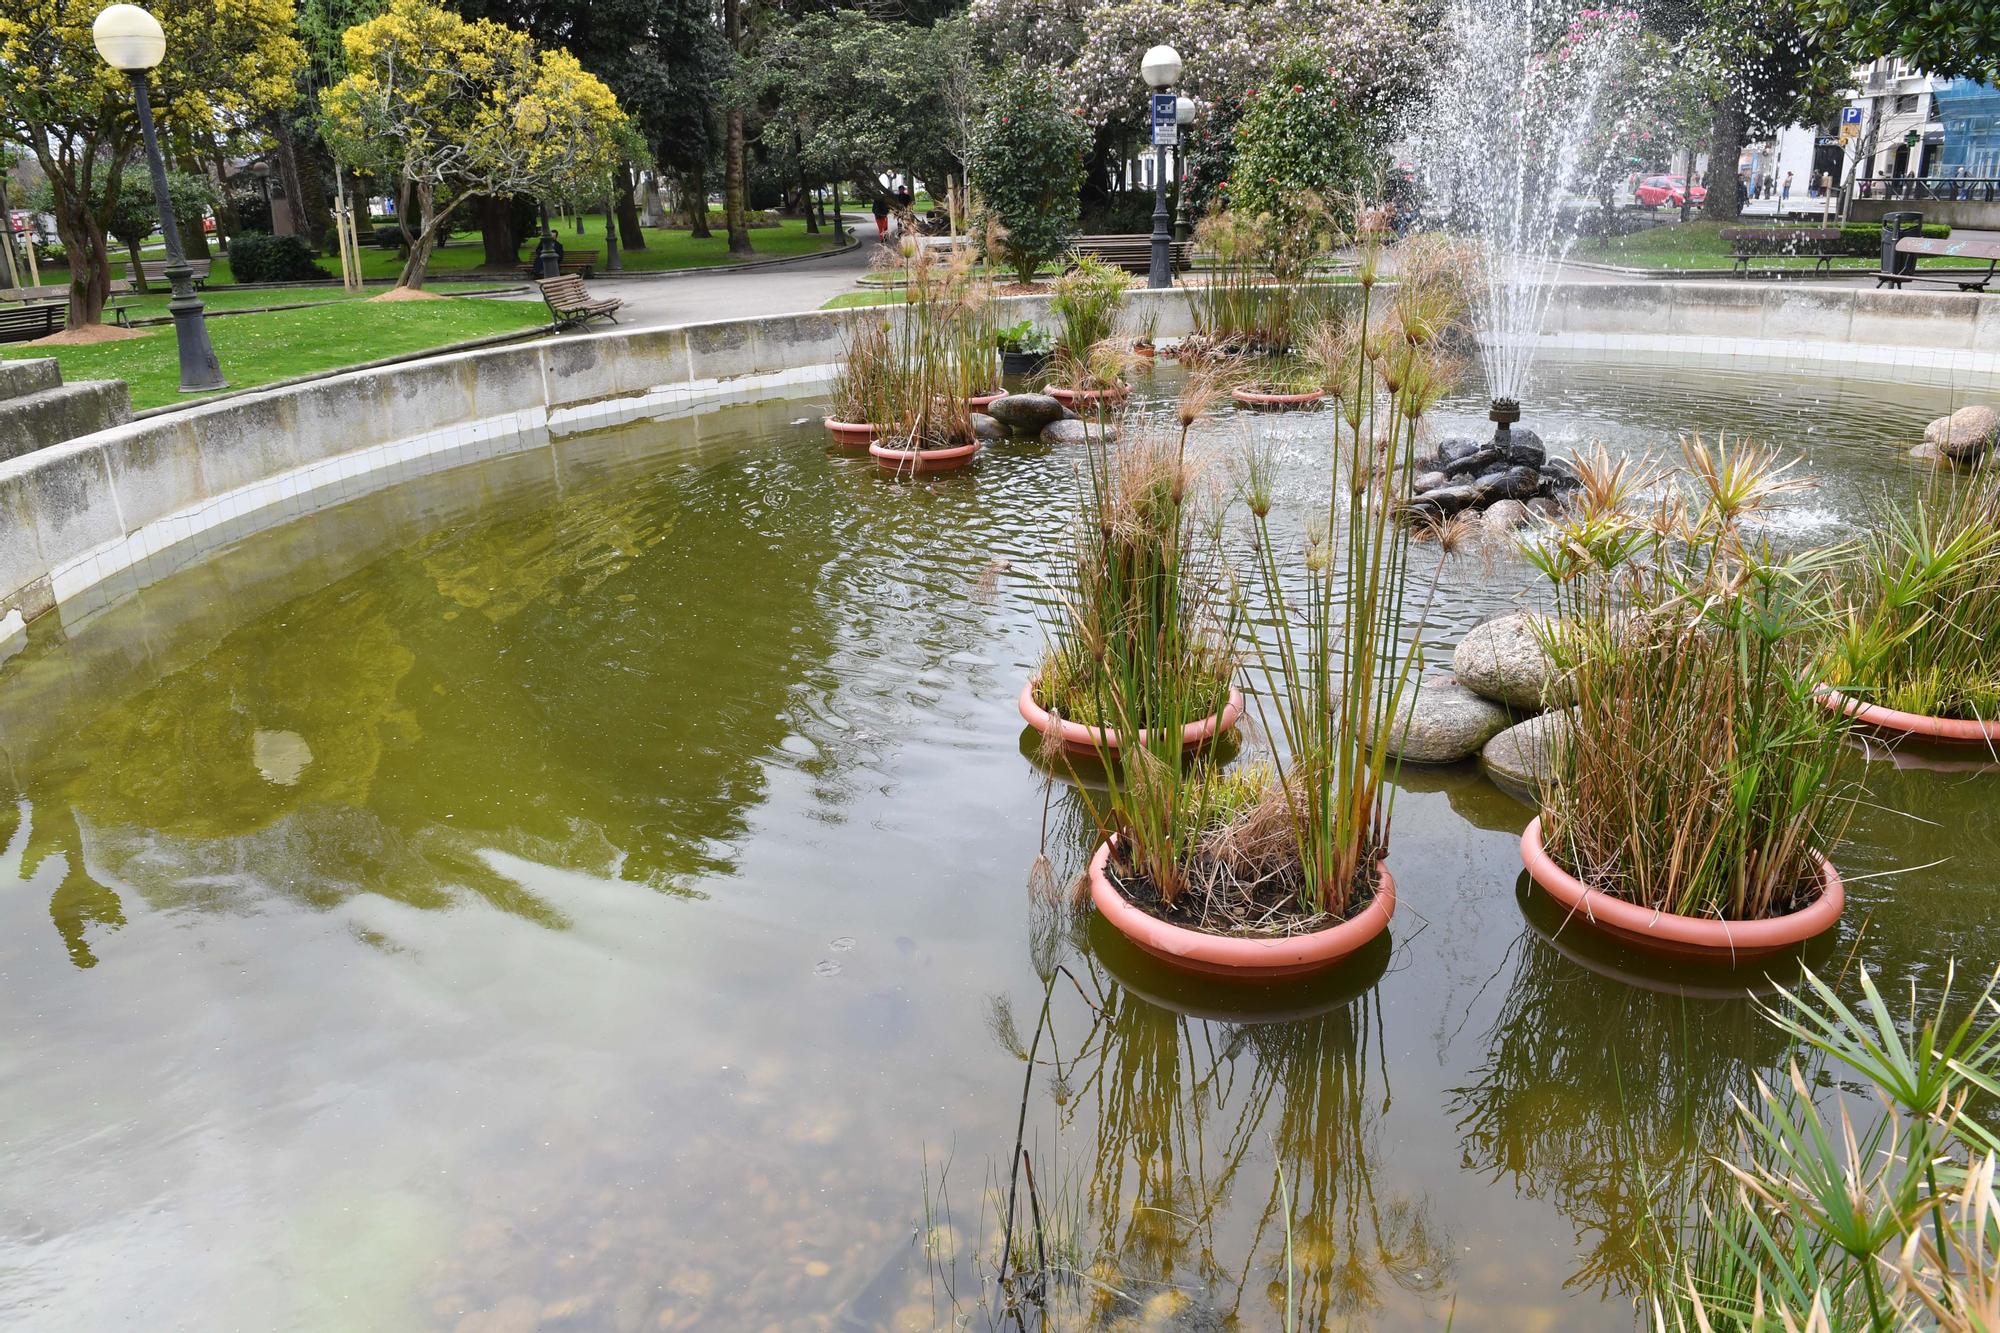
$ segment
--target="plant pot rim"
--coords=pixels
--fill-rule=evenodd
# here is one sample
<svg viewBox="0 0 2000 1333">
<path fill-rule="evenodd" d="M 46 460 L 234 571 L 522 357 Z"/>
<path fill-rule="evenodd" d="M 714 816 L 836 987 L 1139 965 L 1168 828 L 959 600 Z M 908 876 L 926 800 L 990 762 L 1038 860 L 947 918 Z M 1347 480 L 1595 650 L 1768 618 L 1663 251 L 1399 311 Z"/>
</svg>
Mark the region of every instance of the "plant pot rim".
<svg viewBox="0 0 2000 1333">
<path fill-rule="evenodd" d="M 1355 916 L 1325 929 L 1283 938 L 1245 938 L 1204 933 L 1171 924 L 1142 910 L 1126 898 L 1106 873 L 1112 844 L 1102 841 L 1090 861 L 1088 876 L 1093 904 L 1112 926 L 1144 951 L 1173 966 L 1208 975 L 1246 981 L 1275 980 L 1301 976 L 1328 968 L 1364 948 L 1387 928 L 1395 910 L 1395 882 L 1387 866 L 1378 862 L 1379 883 L 1375 895 Z"/>
<path fill-rule="evenodd" d="M 982 411 L 1001 398 L 1007 396 L 1007 390 L 1001 388 L 989 392 L 970 395 L 967 400 L 968 404 L 975 410 Z"/>
<path fill-rule="evenodd" d="M 944 470 L 964 466 L 982 449 L 984 441 L 976 441 L 943 449 L 900 449 L 884 446 L 879 441 L 869 443 L 868 451 L 882 466 L 900 469 L 906 467 L 919 472 Z"/>
<path fill-rule="evenodd" d="M 1096 727 L 1059 718 L 1042 707 L 1034 697 L 1040 678 L 1038 673 L 1029 677 L 1017 699 L 1018 710 L 1029 725 L 1045 735 L 1055 732 L 1066 748 L 1083 753 L 1098 753 L 1101 749 L 1117 755 L 1125 744 L 1122 734 L 1114 729 Z M 1182 749 L 1200 747 L 1236 725 L 1244 710 L 1244 700 L 1240 690 L 1232 684 L 1222 710 L 1186 724 L 1181 729 Z M 1137 744 L 1144 746 L 1148 731 L 1141 729 Z"/>
<path fill-rule="evenodd" d="M 1761 957 L 1797 946 L 1835 926 L 1845 906 L 1844 882 L 1829 860 L 1815 853 L 1822 875 L 1822 892 L 1804 908 L 1778 917 L 1736 921 L 1685 916 L 1641 906 L 1587 886 L 1563 869 L 1546 850 L 1541 839 L 1541 815 L 1535 816 L 1520 835 L 1522 861 L 1536 885 L 1577 916 L 1603 932 L 1648 950 L 1729 963 Z"/>
<path fill-rule="evenodd" d="M 1075 402 L 1095 402 L 1103 400 L 1119 400 L 1131 393 L 1131 385 L 1121 382 L 1115 386 L 1103 389 L 1073 389 L 1051 385 L 1044 387 L 1047 394 L 1065 405 Z"/>
<path fill-rule="evenodd" d="M 1298 406 L 1321 402 L 1325 396 L 1323 391 L 1312 391 L 1301 393 L 1277 393 L 1249 387 L 1240 387 L 1231 389 L 1231 395 L 1237 402 L 1251 406 Z"/>
<path fill-rule="evenodd" d="M 1830 686 L 1820 686 L 1816 693 L 1823 706 L 1845 714 L 1865 725 L 1947 742 L 1989 744 L 2000 743 L 2000 721 L 1984 722 L 1975 720 L 1946 718 L 1905 712 L 1869 703 L 1844 694 Z"/>
<path fill-rule="evenodd" d="M 832 435 L 837 443 L 857 446 L 871 443 L 880 435 L 880 427 L 872 423 L 842 421 L 828 415 L 823 420 L 823 425 Z"/>
</svg>

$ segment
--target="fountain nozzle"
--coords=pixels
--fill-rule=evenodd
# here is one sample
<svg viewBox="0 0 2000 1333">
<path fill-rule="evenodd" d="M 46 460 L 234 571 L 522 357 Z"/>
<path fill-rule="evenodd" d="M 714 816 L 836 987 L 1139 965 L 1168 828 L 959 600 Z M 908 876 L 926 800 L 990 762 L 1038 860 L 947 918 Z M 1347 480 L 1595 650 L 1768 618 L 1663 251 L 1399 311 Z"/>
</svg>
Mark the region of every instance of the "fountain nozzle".
<svg viewBox="0 0 2000 1333">
<path fill-rule="evenodd" d="M 1521 419 L 1521 408 L 1518 401 L 1510 398 L 1495 398 L 1490 402 L 1489 419 L 1504 430 Z"/>
</svg>

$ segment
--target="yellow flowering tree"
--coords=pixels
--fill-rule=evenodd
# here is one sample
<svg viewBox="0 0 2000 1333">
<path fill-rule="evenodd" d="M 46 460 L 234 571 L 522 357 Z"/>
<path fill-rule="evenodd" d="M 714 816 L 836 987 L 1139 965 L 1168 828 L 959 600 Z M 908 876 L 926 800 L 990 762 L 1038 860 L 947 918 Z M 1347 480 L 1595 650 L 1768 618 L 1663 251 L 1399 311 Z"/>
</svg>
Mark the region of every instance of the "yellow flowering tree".
<svg viewBox="0 0 2000 1333">
<path fill-rule="evenodd" d="M 134 97 L 127 77 L 108 67 L 94 49 L 90 25 L 108 0 L 6 0 L 0 7 L 0 137 L 32 151 L 49 181 L 56 226 L 70 262 L 70 327 L 99 323 L 112 275 L 106 235 L 109 222 L 118 209 L 125 168 L 140 148 Z M 199 136 L 223 131 L 293 102 L 304 53 L 294 34 L 293 0 L 150 0 L 149 8 L 165 30 L 164 61 L 149 75 L 153 102 L 165 132 Z"/>
<path fill-rule="evenodd" d="M 394 0 L 386 12 L 345 32 L 348 75 L 321 98 L 327 141 L 341 162 L 379 177 L 407 179 L 418 203 L 420 225 L 398 285 L 421 289 L 428 260 L 444 224 L 462 202 L 477 195 L 531 194 L 594 198 L 607 192 L 610 172 L 634 144 L 634 135 L 612 92 L 565 50 L 538 50 L 526 34 L 488 20 L 467 20 L 430 0 Z"/>
</svg>

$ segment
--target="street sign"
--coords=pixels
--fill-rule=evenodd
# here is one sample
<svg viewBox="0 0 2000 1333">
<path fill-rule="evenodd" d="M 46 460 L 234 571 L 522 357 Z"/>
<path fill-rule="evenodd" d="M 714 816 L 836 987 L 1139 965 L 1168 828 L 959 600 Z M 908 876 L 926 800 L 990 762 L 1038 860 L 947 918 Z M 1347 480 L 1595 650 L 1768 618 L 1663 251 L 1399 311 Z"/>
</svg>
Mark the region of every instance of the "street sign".
<svg viewBox="0 0 2000 1333">
<path fill-rule="evenodd" d="M 1156 129 L 1163 125 L 1171 127 L 1177 124 L 1177 95 L 1173 93 L 1156 93 L 1151 94 L 1151 123 Z"/>
<path fill-rule="evenodd" d="M 1178 146 L 1178 125 L 1173 122 L 1162 124 L 1156 122 L 1152 128 L 1152 143 L 1156 146 Z"/>
<path fill-rule="evenodd" d="M 1853 125 L 1858 126 L 1862 123 L 1863 109 L 1859 107 L 1850 106 L 1842 108 L 1840 120 L 1843 125 Z"/>
</svg>

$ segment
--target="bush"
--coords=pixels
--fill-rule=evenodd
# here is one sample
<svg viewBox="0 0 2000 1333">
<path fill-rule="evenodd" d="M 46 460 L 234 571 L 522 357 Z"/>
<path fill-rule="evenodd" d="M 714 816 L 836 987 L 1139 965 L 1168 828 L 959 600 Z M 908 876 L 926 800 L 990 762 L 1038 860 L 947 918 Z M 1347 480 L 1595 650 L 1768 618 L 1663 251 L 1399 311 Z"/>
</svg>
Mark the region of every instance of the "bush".
<svg viewBox="0 0 2000 1333">
<path fill-rule="evenodd" d="M 1152 192 L 1134 189 L 1083 205 L 1080 223 L 1081 233 L 1088 235 L 1113 234 L 1151 234 L 1155 203 Z M 1169 206 L 1171 210 L 1172 202 L 1170 193 Z"/>
<path fill-rule="evenodd" d="M 1839 225 L 1845 252 L 1853 256 L 1873 258 L 1880 256 L 1882 225 L 1878 223 L 1847 223 Z M 1951 235 L 1950 225 L 1925 223 L 1920 230 L 1920 236 L 1929 239 L 1945 239 Z"/>
<path fill-rule="evenodd" d="M 326 280 L 332 276 L 315 262 L 315 253 L 304 239 L 295 235 L 275 236 L 258 232 L 242 232 L 231 239 L 229 253 L 232 274 L 237 283 L 292 282 Z"/>
<path fill-rule="evenodd" d="M 1283 228 L 1289 228 L 1298 214 L 1318 212 L 1372 176 L 1368 138 L 1358 109 L 1343 108 L 1335 83 L 1324 68 L 1309 60 L 1296 60 L 1279 68 L 1270 84 L 1248 94 L 1234 133 L 1235 152 L 1229 178 L 1219 188 L 1220 199 L 1230 210 L 1255 216 L 1269 213 Z"/>
<path fill-rule="evenodd" d="M 1084 176 L 1084 153 L 1090 131 L 1069 105 L 1052 71 L 1037 74 L 1018 63 L 1001 78 L 993 101 L 974 129 L 969 176 L 973 193 L 1007 231 L 1000 248 L 1021 283 L 1031 282 L 1038 267 L 1060 255 L 1076 233 L 1079 213 L 1078 197 Z"/>
</svg>

